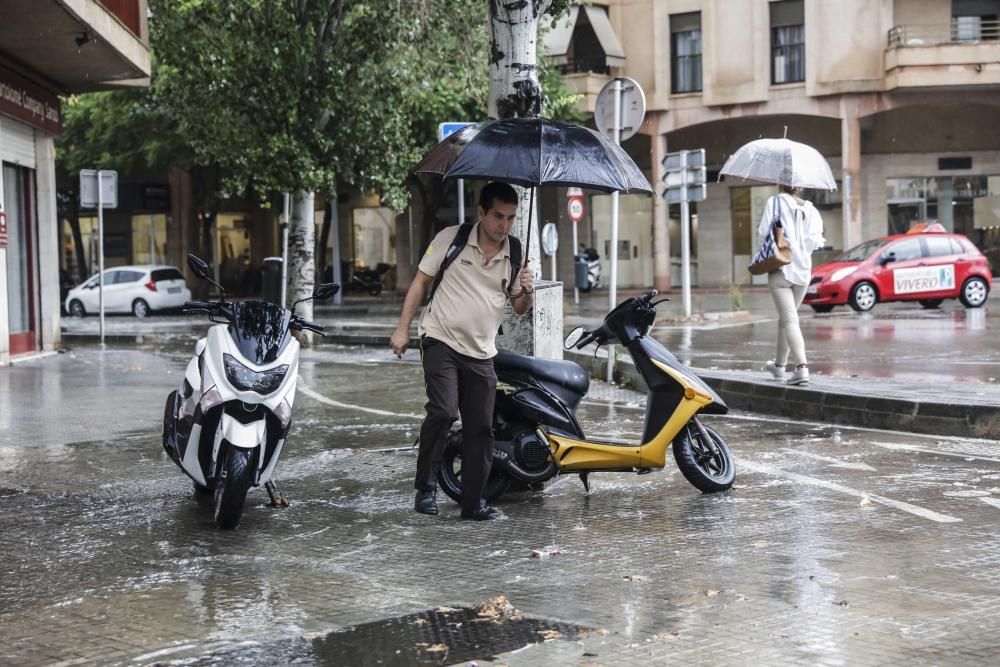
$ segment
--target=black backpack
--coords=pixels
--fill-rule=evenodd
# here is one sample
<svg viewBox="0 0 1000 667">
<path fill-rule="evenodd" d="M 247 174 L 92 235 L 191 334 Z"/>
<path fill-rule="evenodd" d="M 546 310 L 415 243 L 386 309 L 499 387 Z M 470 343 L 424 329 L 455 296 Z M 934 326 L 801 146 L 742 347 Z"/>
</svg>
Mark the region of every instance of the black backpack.
<svg viewBox="0 0 1000 667">
<path fill-rule="evenodd" d="M 432 299 L 443 277 L 445 271 L 457 257 L 467 243 L 473 227 L 473 223 L 462 223 L 455 237 L 448 248 L 432 285 L 428 302 Z M 510 250 L 511 277 L 507 288 L 512 288 L 520 271 L 522 258 L 522 250 L 520 240 L 512 235 L 508 235 Z"/>
</svg>

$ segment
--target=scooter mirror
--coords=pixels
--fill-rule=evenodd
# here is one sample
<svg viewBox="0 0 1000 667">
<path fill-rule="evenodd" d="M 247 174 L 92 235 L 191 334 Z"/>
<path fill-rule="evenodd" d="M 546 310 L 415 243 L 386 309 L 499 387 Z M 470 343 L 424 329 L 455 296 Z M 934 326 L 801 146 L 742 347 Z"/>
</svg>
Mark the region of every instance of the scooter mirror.
<svg viewBox="0 0 1000 667">
<path fill-rule="evenodd" d="M 327 284 L 322 284 L 317 287 L 314 294 L 315 299 L 322 301 L 336 295 L 340 289 L 340 285 L 335 283 L 325 283 Z"/>
<path fill-rule="evenodd" d="M 573 348 L 581 339 L 585 331 L 582 326 L 574 328 L 564 339 L 564 349 L 569 350 Z"/>
<path fill-rule="evenodd" d="M 188 254 L 187 261 L 188 261 L 188 265 L 194 274 L 201 279 L 207 279 L 209 276 L 208 266 L 205 261 L 192 254 Z"/>
</svg>

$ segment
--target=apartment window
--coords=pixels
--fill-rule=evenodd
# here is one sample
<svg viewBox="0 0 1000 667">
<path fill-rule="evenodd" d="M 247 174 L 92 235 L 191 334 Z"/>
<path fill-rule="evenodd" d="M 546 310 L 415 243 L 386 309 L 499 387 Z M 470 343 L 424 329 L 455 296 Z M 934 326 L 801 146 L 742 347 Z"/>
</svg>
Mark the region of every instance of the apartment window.
<svg viewBox="0 0 1000 667">
<path fill-rule="evenodd" d="M 1000 36 L 1000 0 L 952 0 L 952 12 L 951 41 L 966 41 L 995 40 Z"/>
<path fill-rule="evenodd" d="M 782 0 L 770 3 L 770 15 L 772 58 L 772 84 L 780 84 L 805 81 L 805 41 L 803 0 Z"/>
<path fill-rule="evenodd" d="M 689 13 L 670 15 L 671 45 L 671 73 L 673 93 L 702 92 L 702 49 L 700 11 Z"/>
</svg>

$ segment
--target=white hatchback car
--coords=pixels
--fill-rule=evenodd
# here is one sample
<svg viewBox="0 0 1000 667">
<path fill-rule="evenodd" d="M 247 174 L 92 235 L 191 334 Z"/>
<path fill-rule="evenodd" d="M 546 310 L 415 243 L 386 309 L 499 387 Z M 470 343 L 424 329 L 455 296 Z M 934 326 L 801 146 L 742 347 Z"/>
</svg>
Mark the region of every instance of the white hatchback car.
<svg viewBox="0 0 1000 667">
<path fill-rule="evenodd" d="M 192 297 L 181 272 L 176 267 L 161 265 L 131 265 L 106 269 L 104 273 L 104 304 L 105 312 L 133 313 L 136 317 L 144 317 L 156 310 L 181 308 Z M 99 309 L 99 280 L 97 273 L 82 284 L 70 290 L 65 300 L 66 311 L 72 316 L 81 317 L 89 313 L 97 313 Z"/>
</svg>

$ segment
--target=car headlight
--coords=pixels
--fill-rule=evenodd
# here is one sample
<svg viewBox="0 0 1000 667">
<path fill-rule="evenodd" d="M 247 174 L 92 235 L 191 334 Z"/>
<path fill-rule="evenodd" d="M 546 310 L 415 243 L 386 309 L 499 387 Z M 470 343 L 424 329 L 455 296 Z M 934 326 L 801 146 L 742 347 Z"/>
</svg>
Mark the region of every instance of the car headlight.
<svg viewBox="0 0 1000 667">
<path fill-rule="evenodd" d="M 262 395 L 269 394 L 279 387 L 288 370 L 288 364 L 264 371 L 255 371 L 245 366 L 230 354 L 224 354 L 224 364 L 226 376 L 229 382 L 238 389 L 246 391 L 254 391 Z"/>
<path fill-rule="evenodd" d="M 830 280 L 833 282 L 837 282 L 851 274 L 857 270 L 856 266 L 851 267 L 847 267 L 839 269 L 830 276 Z"/>
</svg>

